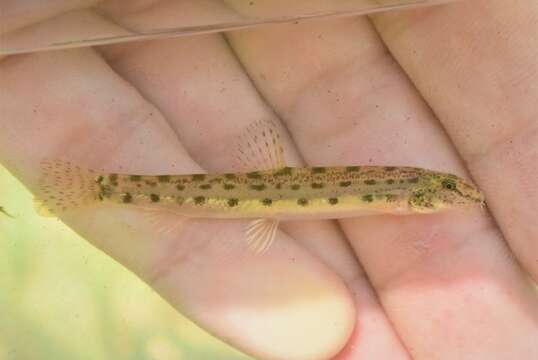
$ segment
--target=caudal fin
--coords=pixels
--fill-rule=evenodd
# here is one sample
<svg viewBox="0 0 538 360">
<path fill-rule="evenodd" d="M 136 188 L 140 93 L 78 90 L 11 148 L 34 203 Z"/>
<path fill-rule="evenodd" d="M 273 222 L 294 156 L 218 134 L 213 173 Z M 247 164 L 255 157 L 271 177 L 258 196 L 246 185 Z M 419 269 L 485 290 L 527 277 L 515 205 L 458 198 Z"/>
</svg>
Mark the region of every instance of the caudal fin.
<svg viewBox="0 0 538 360">
<path fill-rule="evenodd" d="M 96 180 L 99 174 L 93 170 L 82 167 L 67 161 L 57 160 L 43 160 L 41 163 L 41 171 L 39 183 L 39 188 L 35 202 L 37 212 L 43 216 L 56 216 L 60 213 L 90 205 L 98 200 L 99 186 Z"/>
</svg>

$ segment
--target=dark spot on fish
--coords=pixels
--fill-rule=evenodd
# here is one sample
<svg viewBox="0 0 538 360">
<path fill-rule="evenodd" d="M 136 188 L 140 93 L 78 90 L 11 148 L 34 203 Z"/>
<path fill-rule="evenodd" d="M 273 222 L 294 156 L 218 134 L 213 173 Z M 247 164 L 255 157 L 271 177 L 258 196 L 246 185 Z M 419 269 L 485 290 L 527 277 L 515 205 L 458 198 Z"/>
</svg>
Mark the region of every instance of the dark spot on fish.
<svg viewBox="0 0 538 360">
<path fill-rule="evenodd" d="M 424 191 L 418 191 L 413 194 L 411 199 L 410 201 L 414 204 L 423 207 L 429 208 L 433 208 L 433 204 L 428 200 Z"/>
<path fill-rule="evenodd" d="M 220 177 L 214 177 L 209 180 L 209 182 L 212 184 L 219 184 L 223 182 L 223 179 Z"/>
<path fill-rule="evenodd" d="M 182 184 L 178 184 L 177 183 L 176 188 L 178 191 L 183 191 L 185 188 L 186 187 Z"/>
<path fill-rule="evenodd" d="M 235 186 L 236 185 L 230 184 L 225 183 L 224 185 L 223 183 L 223 188 L 226 190 L 231 190 L 235 188 Z"/>
<path fill-rule="evenodd" d="M 191 176 L 191 180 L 196 182 L 205 180 L 206 176 L 206 174 L 195 174 Z"/>
<path fill-rule="evenodd" d="M 225 176 L 224 177 L 229 180 L 232 180 L 237 178 L 237 176 L 235 174 L 231 173 L 227 173 L 223 175 Z"/>
<path fill-rule="evenodd" d="M 99 176 L 96 180 L 96 183 L 101 184 L 104 179 L 104 178 L 103 176 Z"/>
<path fill-rule="evenodd" d="M 397 200 L 398 198 L 398 196 L 394 194 L 386 194 L 386 200 L 389 202 L 393 202 Z"/>
<path fill-rule="evenodd" d="M 393 179 L 388 179 L 385 181 L 387 185 L 388 183 L 389 185 L 394 184 L 395 180 Z"/>
<path fill-rule="evenodd" d="M 132 196 L 131 194 L 127 192 L 128 193 L 123 194 L 122 199 L 123 203 L 131 203 L 132 201 Z"/>
<path fill-rule="evenodd" d="M 277 183 L 276 185 L 275 183 L 275 188 L 277 189 L 281 189 L 282 185 L 281 183 Z"/>
<path fill-rule="evenodd" d="M 110 174 L 109 177 L 109 181 L 112 182 L 117 182 L 118 178 L 118 175 L 116 174 Z"/>
<path fill-rule="evenodd" d="M 98 194 L 104 198 L 108 198 L 111 196 L 112 192 L 110 186 L 104 185 L 100 184 L 102 185 L 99 185 L 99 191 L 101 192 Z"/>
<path fill-rule="evenodd" d="M 141 176 L 139 175 L 131 175 L 129 178 L 130 181 L 135 182 L 141 181 Z"/>
<path fill-rule="evenodd" d="M 360 170 L 360 167 L 358 166 L 349 166 L 345 168 L 347 172 L 356 172 Z"/>
<path fill-rule="evenodd" d="M 291 189 L 294 190 L 298 190 L 300 189 L 300 185 L 298 184 L 293 184 L 292 186 L 291 184 Z"/>
<path fill-rule="evenodd" d="M 409 183 L 418 183 L 419 180 L 418 177 L 413 177 L 415 178 L 411 178 L 407 180 Z"/>
<path fill-rule="evenodd" d="M 228 206 L 232 207 L 237 206 L 239 201 L 238 200 L 237 198 L 229 198 L 227 202 Z"/>
<path fill-rule="evenodd" d="M 264 191 L 262 190 L 266 189 L 266 185 L 264 184 L 252 184 L 254 185 L 250 185 L 250 187 L 251 189 L 259 191 Z"/>
<path fill-rule="evenodd" d="M 198 187 L 201 189 L 206 190 L 211 189 L 211 184 L 203 184 Z"/>
<path fill-rule="evenodd" d="M 309 205 L 308 204 L 308 200 L 305 198 L 300 198 L 297 200 L 297 204 L 303 206 Z"/>
<path fill-rule="evenodd" d="M 320 189 L 324 187 L 324 184 L 322 183 L 312 183 L 311 186 L 313 189 Z"/>
<path fill-rule="evenodd" d="M 147 180 L 144 182 L 148 185 L 153 187 L 157 185 L 157 183 L 153 181 Z"/>
<path fill-rule="evenodd" d="M 150 194 L 150 198 L 152 202 L 159 202 L 160 200 L 160 199 L 159 195 L 155 194 L 151 193 L 153 194 Z"/>
<path fill-rule="evenodd" d="M 157 177 L 158 181 L 159 182 L 164 183 L 166 183 L 170 182 L 170 176 L 168 175 L 161 175 Z"/>
<path fill-rule="evenodd" d="M 262 201 L 262 204 L 266 206 L 268 206 L 272 205 L 272 199 L 268 198 L 264 198 Z"/>
<path fill-rule="evenodd" d="M 343 181 L 339 183 L 339 186 L 344 187 L 349 187 L 351 185 L 351 181 Z"/>
<path fill-rule="evenodd" d="M 376 184 L 376 180 L 372 179 L 368 179 L 364 181 L 364 184 L 369 185 L 374 185 Z"/>
<path fill-rule="evenodd" d="M 195 204 L 200 205 L 204 203 L 206 199 L 205 198 L 204 196 L 197 196 L 193 198 L 195 203 Z"/>
<path fill-rule="evenodd" d="M 329 198 L 328 200 L 329 204 L 334 205 L 336 205 L 338 202 L 339 201 L 338 198 L 336 198 L 332 197 L 334 198 Z"/>
<path fill-rule="evenodd" d="M 373 202 L 373 198 L 374 199 L 372 194 L 367 194 L 362 196 L 362 200 L 366 202 Z"/>
<path fill-rule="evenodd" d="M 396 170 L 396 167 L 392 166 L 388 166 L 384 167 L 385 172 L 386 171 L 390 171 L 388 172 Z"/>
<path fill-rule="evenodd" d="M 314 174 L 319 174 L 324 173 L 326 172 L 326 168 L 324 167 L 312 167 L 311 169 L 311 173 Z"/>
<path fill-rule="evenodd" d="M 292 171 L 292 168 L 290 167 L 284 167 L 274 172 L 275 173 L 272 175 L 277 176 L 291 175 Z"/>
<path fill-rule="evenodd" d="M 255 172 L 250 172 L 246 174 L 247 177 L 253 179 L 257 179 L 261 178 L 261 176 L 259 172 L 257 171 L 253 171 Z"/>
</svg>

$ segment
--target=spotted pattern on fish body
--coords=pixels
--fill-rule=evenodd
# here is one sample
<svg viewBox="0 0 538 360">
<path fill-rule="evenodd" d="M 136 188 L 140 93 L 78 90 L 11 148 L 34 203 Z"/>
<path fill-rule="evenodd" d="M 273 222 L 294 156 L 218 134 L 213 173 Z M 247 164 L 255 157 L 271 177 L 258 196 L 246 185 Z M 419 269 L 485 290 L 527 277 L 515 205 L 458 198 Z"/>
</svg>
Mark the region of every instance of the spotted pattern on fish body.
<svg viewBox="0 0 538 360">
<path fill-rule="evenodd" d="M 94 199 L 126 205 L 170 208 L 185 216 L 202 217 L 243 218 L 273 217 L 278 219 L 295 218 L 308 218 L 315 215 L 324 218 L 332 218 L 358 214 L 365 210 L 376 212 L 428 212 L 451 204 L 482 201 L 481 196 L 474 186 L 453 175 L 413 167 L 394 167 L 389 170 L 385 167 L 370 166 L 348 167 L 285 168 L 244 173 L 177 175 L 92 174 Z M 69 208 L 61 199 L 67 197 L 57 192 L 49 197 L 51 203 L 57 198 L 60 205 Z M 452 196 L 439 197 L 443 191 Z"/>
<path fill-rule="evenodd" d="M 132 201 L 132 196 L 131 194 L 127 192 L 128 193 L 123 194 L 123 203 L 131 203 Z"/>
<path fill-rule="evenodd" d="M 194 182 L 196 182 L 203 181 L 206 177 L 206 175 L 204 174 L 195 174 L 191 176 L 191 180 Z"/>
<path fill-rule="evenodd" d="M 168 175 L 161 175 L 157 177 L 158 182 L 165 183 L 170 182 L 170 176 Z"/>
</svg>

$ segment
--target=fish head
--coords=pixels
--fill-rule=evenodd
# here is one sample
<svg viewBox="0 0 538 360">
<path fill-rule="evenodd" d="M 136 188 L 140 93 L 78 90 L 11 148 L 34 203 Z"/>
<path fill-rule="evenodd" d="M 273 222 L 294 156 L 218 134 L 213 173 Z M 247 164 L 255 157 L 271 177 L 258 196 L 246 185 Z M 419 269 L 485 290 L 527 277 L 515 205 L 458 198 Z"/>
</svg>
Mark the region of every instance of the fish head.
<svg viewBox="0 0 538 360">
<path fill-rule="evenodd" d="M 427 213 L 434 212 L 446 209 L 466 207 L 476 205 L 485 206 L 484 196 L 476 186 L 470 182 L 455 175 L 443 173 L 429 172 L 422 175 L 411 193 L 409 200 L 409 207 L 415 212 Z"/>
</svg>

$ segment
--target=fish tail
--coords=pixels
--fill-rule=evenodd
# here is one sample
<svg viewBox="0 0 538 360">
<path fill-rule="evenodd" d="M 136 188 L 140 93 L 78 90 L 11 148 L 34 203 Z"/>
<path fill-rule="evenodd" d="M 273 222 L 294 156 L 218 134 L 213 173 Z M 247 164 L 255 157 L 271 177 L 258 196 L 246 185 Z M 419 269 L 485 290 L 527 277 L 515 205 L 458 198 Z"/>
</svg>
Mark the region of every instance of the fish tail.
<svg viewBox="0 0 538 360">
<path fill-rule="evenodd" d="M 35 206 L 38 213 L 43 216 L 56 216 L 61 213 L 91 205 L 97 202 L 99 198 L 100 190 L 98 179 L 101 175 L 94 170 L 85 168 L 67 161 L 46 159 L 41 162 L 41 171 L 38 192 L 35 202 Z"/>
</svg>

